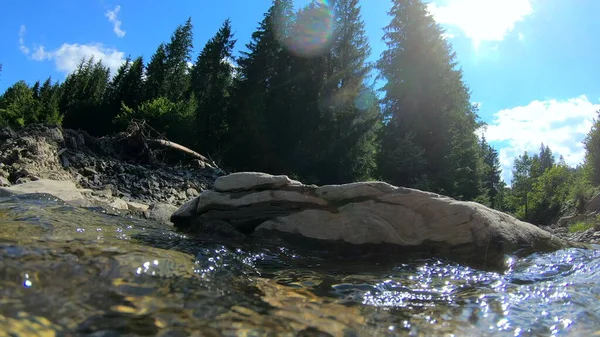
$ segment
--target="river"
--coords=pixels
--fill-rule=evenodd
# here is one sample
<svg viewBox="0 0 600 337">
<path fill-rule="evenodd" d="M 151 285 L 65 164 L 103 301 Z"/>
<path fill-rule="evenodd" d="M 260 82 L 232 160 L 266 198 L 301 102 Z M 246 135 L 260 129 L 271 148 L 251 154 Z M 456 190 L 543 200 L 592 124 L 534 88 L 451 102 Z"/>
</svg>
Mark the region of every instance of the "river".
<svg viewBox="0 0 600 337">
<path fill-rule="evenodd" d="M 600 251 L 571 249 L 519 258 L 507 256 L 508 269 L 504 272 L 479 270 L 440 259 L 415 258 L 404 260 L 343 260 L 322 252 L 308 252 L 273 246 L 247 246 L 243 244 L 208 241 L 177 233 L 172 227 L 154 222 L 108 214 L 100 210 L 71 207 L 47 195 L 0 197 L 0 336 L 366 336 L 600 336 Z"/>
</svg>

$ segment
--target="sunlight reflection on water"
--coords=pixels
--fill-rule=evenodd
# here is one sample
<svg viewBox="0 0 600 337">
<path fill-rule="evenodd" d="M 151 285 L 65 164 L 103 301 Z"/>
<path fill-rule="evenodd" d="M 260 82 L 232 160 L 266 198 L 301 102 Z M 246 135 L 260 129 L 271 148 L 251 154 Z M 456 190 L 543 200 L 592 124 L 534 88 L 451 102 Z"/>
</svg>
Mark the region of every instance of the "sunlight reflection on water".
<svg viewBox="0 0 600 337">
<path fill-rule="evenodd" d="M 592 336 L 600 330 L 600 253 L 592 250 L 570 249 L 548 254 L 535 254 L 523 259 L 507 258 L 508 270 L 503 273 L 478 270 L 447 261 L 431 259 L 369 262 L 343 260 L 321 254 L 311 254 L 283 247 L 247 246 L 202 241 L 179 234 L 160 224 L 72 208 L 57 202 L 21 199 L 0 199 L 0 330 L 10 335 L 34 331 L 70 332 L 80 335 L 189 335 L 194 333 L 212 336 L 250 334 L 271 334 L 280 336 L 315 335 L 320 331 L 335 336 Z"/>
</svg>

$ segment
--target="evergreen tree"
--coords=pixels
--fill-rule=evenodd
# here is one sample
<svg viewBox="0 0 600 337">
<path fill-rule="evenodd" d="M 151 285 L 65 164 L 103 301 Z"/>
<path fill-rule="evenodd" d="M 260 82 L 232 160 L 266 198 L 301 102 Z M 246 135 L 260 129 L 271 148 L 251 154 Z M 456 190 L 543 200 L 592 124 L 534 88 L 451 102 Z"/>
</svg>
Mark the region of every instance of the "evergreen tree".
<svg viewBox="0 0 600 337">
<path fill-rule="evenodd" d="M 499 195 L 502 191 L 504 187 L 504 183 L 501 179 L 501 165 L 498 153 L 487 141 L 483 135 L 480 142 L 481 155 L 483 163 L 482 168 L 482 186 L 492 208 L 501 208 L 502 204 L 498 202 Z"/>
<path fill-rule="evenodd" d="M 512 174 L 511 192 L 507 204 L 509 210 L 522 219 L 526 218 L 528 214 L 529 198 L 529 194 L 532 188 L 534 180 L 531 177 L 531 171 L 533 159 L 526 151 L 514 160 Z"/>
<path fill-rule="evenodd" d="M 462 80 L 462 72 L 456 69 L 455 54 L 442 36 L 443 31 L 427 11 L 425 4 L 417 0 L 395 0 L 390 13 L 392 17 L 391 23 L 385 28 L 384 39 L 388 47 L 378 62 L 381 77 L 385 79 L 383 103 L 385 117 L 389 120 L 382 141 L 381 166 L 380 173 L 383 178 L 395 184 L 413 186 L 426 186 L 433 191 L 469 200 L 480 194 L 477 140 L 474 132 L 478 125 L 476 111 L 469 101 L 469 93 Z M 389 147 L 403 144 L 402 148 L 417 152 L 399 154 L 396 149 Z M 409 158 L 417 163 L 393 162 L 393 158 L 404 161 Z M 404 170 L 405 167 L 419 167 L 423 170 Z"/>
<path fill-rule="evenodd" d="M 108 84 L 103 101 L 104 109 L 106 110 L 105 114 L 105 118 L 100 126 L 106 133 L 113 128 L 113 121 L 120 111 L 123 99 L 122 100 L 123 92 L 123 80 L 131 65 L 131 58 L 129 55 L 123 64 L 117 69 L 116 73 Z"/>
<path fill-rule="evenodd" d="M 266 109 L 273 106 L 269 101 L 269 97 L 274 96 L 278 85 L 284 80 L 289 78 L 288 60 L 285 54 L 281 40 L 286 34 L 286 27 L 284 23 L 291 21 L 292 11 L 292 0 L 273 0 L 272 5 L 266 13 L 258 28 L 252 35 L 251 41 L 246 45 L 247 51 L 242 51 L 237 61 L 238 66 L 231 104 L 228 110 L 228 146 L 225 153 L 225 162 L 239 170 L 255 170 L 275 173 L 281 173 L 280 161 L 275 152 L 273 140 L 278 141 L 267 132 L 272 131 L 269 127 L 275 125 L 280 128 L 286 128 L 284 124 L 268 123 L 269 115 Z M 280 99 L 288 97 L 293 93 L 285 93 Z"/>
<path fill-rule="evenodd" d="M 312 2 L 295 13 L 290 30 L 290 35 L 283 39 L 293 38 L 293 42 L 284 42 L 285 47 L 280 56 L 276 75 L 273 80 L 274 85 L 268 98 L 267 117 L 267 129 L 271 139 L 276 141 L 274 145 L 275 154 L 280 160 L 280 172 L 296 175 L 309 183 L 319 183 L 317 166 L 323 157 L 323 148 L 329 145 L 323 137 L 323 132 L 327 130 L 328 126 L 326 121 L 328 108 L 323 106 L 322 98 L 324 94 L 323 90 L 327 82 L 327 75 L 328 59 L 322 46 L 310 47 L 306 43 L 320 26 L 323 14 L 328 10 L 327 4 L 319 2 Z M 300 48 L 293 47 L 301 44 Z"/>
<path fill-rule="evenodd" d="M 156 98 L 163 96 L 166 96 L 167 91 L 165 82 L 167 77 L 166 61 L 167 57 L 166 49 L 164 43 L 161 43 L 154 54 L 152 56 L 146 70 L 146 76 L 144 92 L 145 96 L 144 102 Z"/>
<path fill-rule="evenodd" d="M 52 84 L 50 76 L 42 85 L 39 90 L 39 109 L 37 113 L 39 121 L 51 125 L 57 126 L 62 124 L 63 116 L 59 108 L 59 102 L 61 93 L 59 83 Z"/>
<path fill-rule="evenodd" d="M 552 168 L 555 164 L 555 160 L 553 155 L 551 151 L 548 146 L 544 146 L 542 142 L 539 152 L 531 157 L 531 170 L 530 175 L 532 179 L 536 179 L 544 174 L 548 169 Z"/>
<path fill-rule="evenodd" d="M 105 98 L 106 119 L 105 132 L 107 133 L 116 131 L 114 121 L 121 110 L 122 106 L 137 108 L 143 101 L 144 97 L 144 88 L 143 75 L 144 67 L 142 57 L 138 57 L 133 62 L 129 56 L 125 62 L 120 66 L 108 87 Z"/>
<path fill-rule="evenodd" d="M 320 109 L 324 111 L 322 118 L 320 136 L 322 145 L 311 151 L 321 154 L 317 166 L 312 168 L 321 183 L 341 183 L 372 178 L 375 168 L 375 157 L 377 153 L 377 132 L 380 125 L 380 113 L 374 91 L 365 84 L 372 67 L 367 61 L 371 51 L 361 16 L 358 0 L 338 0 L 333 2 L 333 27 L 331 47 L 324 56 L 327 63 L 325 82 L 320 94 Z"/>
<path fill-rule="evenodd" d="M 37 109 L 38 111 L 38 102 L 34 96 L 34 92 L 31 87 L 29 87 L 25 81 L 18 81 L 6 90 L 4 94 L 0 98 L 0 126 L 22 126 L 31 123 L 38 122 Z"/>
<path fill-rule="evenodd" d="M 76 71 L 68 75 L 61 87 L 62 96 L 59 103 L 60 109 L 64 114 L 64 126 L 69 128 L 78 129 L 83 129 L 91 134 L 99 136 L 103 135 L 102 130 L 97 127 L 105 120 L 103 107 L 105 92 L 109 82 L 110 74 L 110 70 L 99 61 L 95 62 L 93 57 L 86 59 L 82 59 Z"/>
<path fill-rule="evenodd" d="M 191 89 L 198 101 L 197 109 L 195 114 L 197 129 L 197 146 L 203 152 L 213 155 L 221 151 L 227 130 L 227 113 L 233 78 L 232 51 L 236 42 L 233 38 L 230 21 L 226 20 L 213 38 L 209 40 L 199 55 L 191 71 Z"/>
<path fill-rule="evenodd" d="M 539 157 L 540 159 L 540 167 L 542 172 L 544 172 L 549 169 L 555 166 L 555 160 L 554 156 L 552 152 L 546 144 L 545 146 L 542 142 L 540 149 Z"/>
<path fill-rule="evenodd" d="M 592 127 L 586 136 L 583 142 L 586 151 L 584 168 L 587 179 L 595 186 L 600 186 L 600 119 L 595 118 Z M 600 110 L 596 112 L 600 117 Z"/>
<path fill-rule="evenodd" d="M 165 47 L 165 51 L 166 57 L 164 61 L 164 65 L 166 69 L 165 78 L 165 95 L 173 102 L 177 102 L 185 99 L 185 95 L 188 90 L 190 83 L 190 79 L 188 65 L 191 61 L 191 54 L 193 46 L 192 39 L 193 39 L 191 18 L 188 18 L 184 24 L 179 26 L 172 35 L 170 41 Z"/>
</svg>

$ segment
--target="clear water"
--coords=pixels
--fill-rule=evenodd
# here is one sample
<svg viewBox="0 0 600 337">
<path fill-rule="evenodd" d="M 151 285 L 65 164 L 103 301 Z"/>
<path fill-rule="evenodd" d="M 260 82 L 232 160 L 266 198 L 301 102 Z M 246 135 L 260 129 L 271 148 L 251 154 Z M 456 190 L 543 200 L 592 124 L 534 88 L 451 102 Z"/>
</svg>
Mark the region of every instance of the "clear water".
<svg viewBox="0 0 600 337">
<path fill-rule="evenodd" d="M 432 259 L 368 262 L 341 260 L 330 256 L 278 247 L 262 247 L 204 241 L 176 233 L 169 226 L 68 206 L 45 195 L 0 199 L 0 336 L 595 336 L 600 335 L 600 251 L 572 249 L 520 259 L 507 258 L 510 268 L 504 273 L 477 270 L 454 263 Z"/>
</svg>

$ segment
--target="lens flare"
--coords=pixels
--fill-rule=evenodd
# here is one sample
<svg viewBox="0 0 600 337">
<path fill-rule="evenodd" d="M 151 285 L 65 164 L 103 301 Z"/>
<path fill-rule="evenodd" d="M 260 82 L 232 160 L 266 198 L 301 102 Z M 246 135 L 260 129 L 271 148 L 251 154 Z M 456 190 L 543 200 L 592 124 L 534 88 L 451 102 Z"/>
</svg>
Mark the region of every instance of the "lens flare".
<svg viewBox="0 0 600 337">
<path fill-rule="evenodd" d="M 293 53 L 299 56 L 308 57 L 318 56 L 328 45 L 331 39 L 333 23 L 333 11 L 327 0 L 317 0 L 312 3 L 298 12 L 292 25 L 289 36 L 284 41 L 285 46 Z"/>
</svg>

